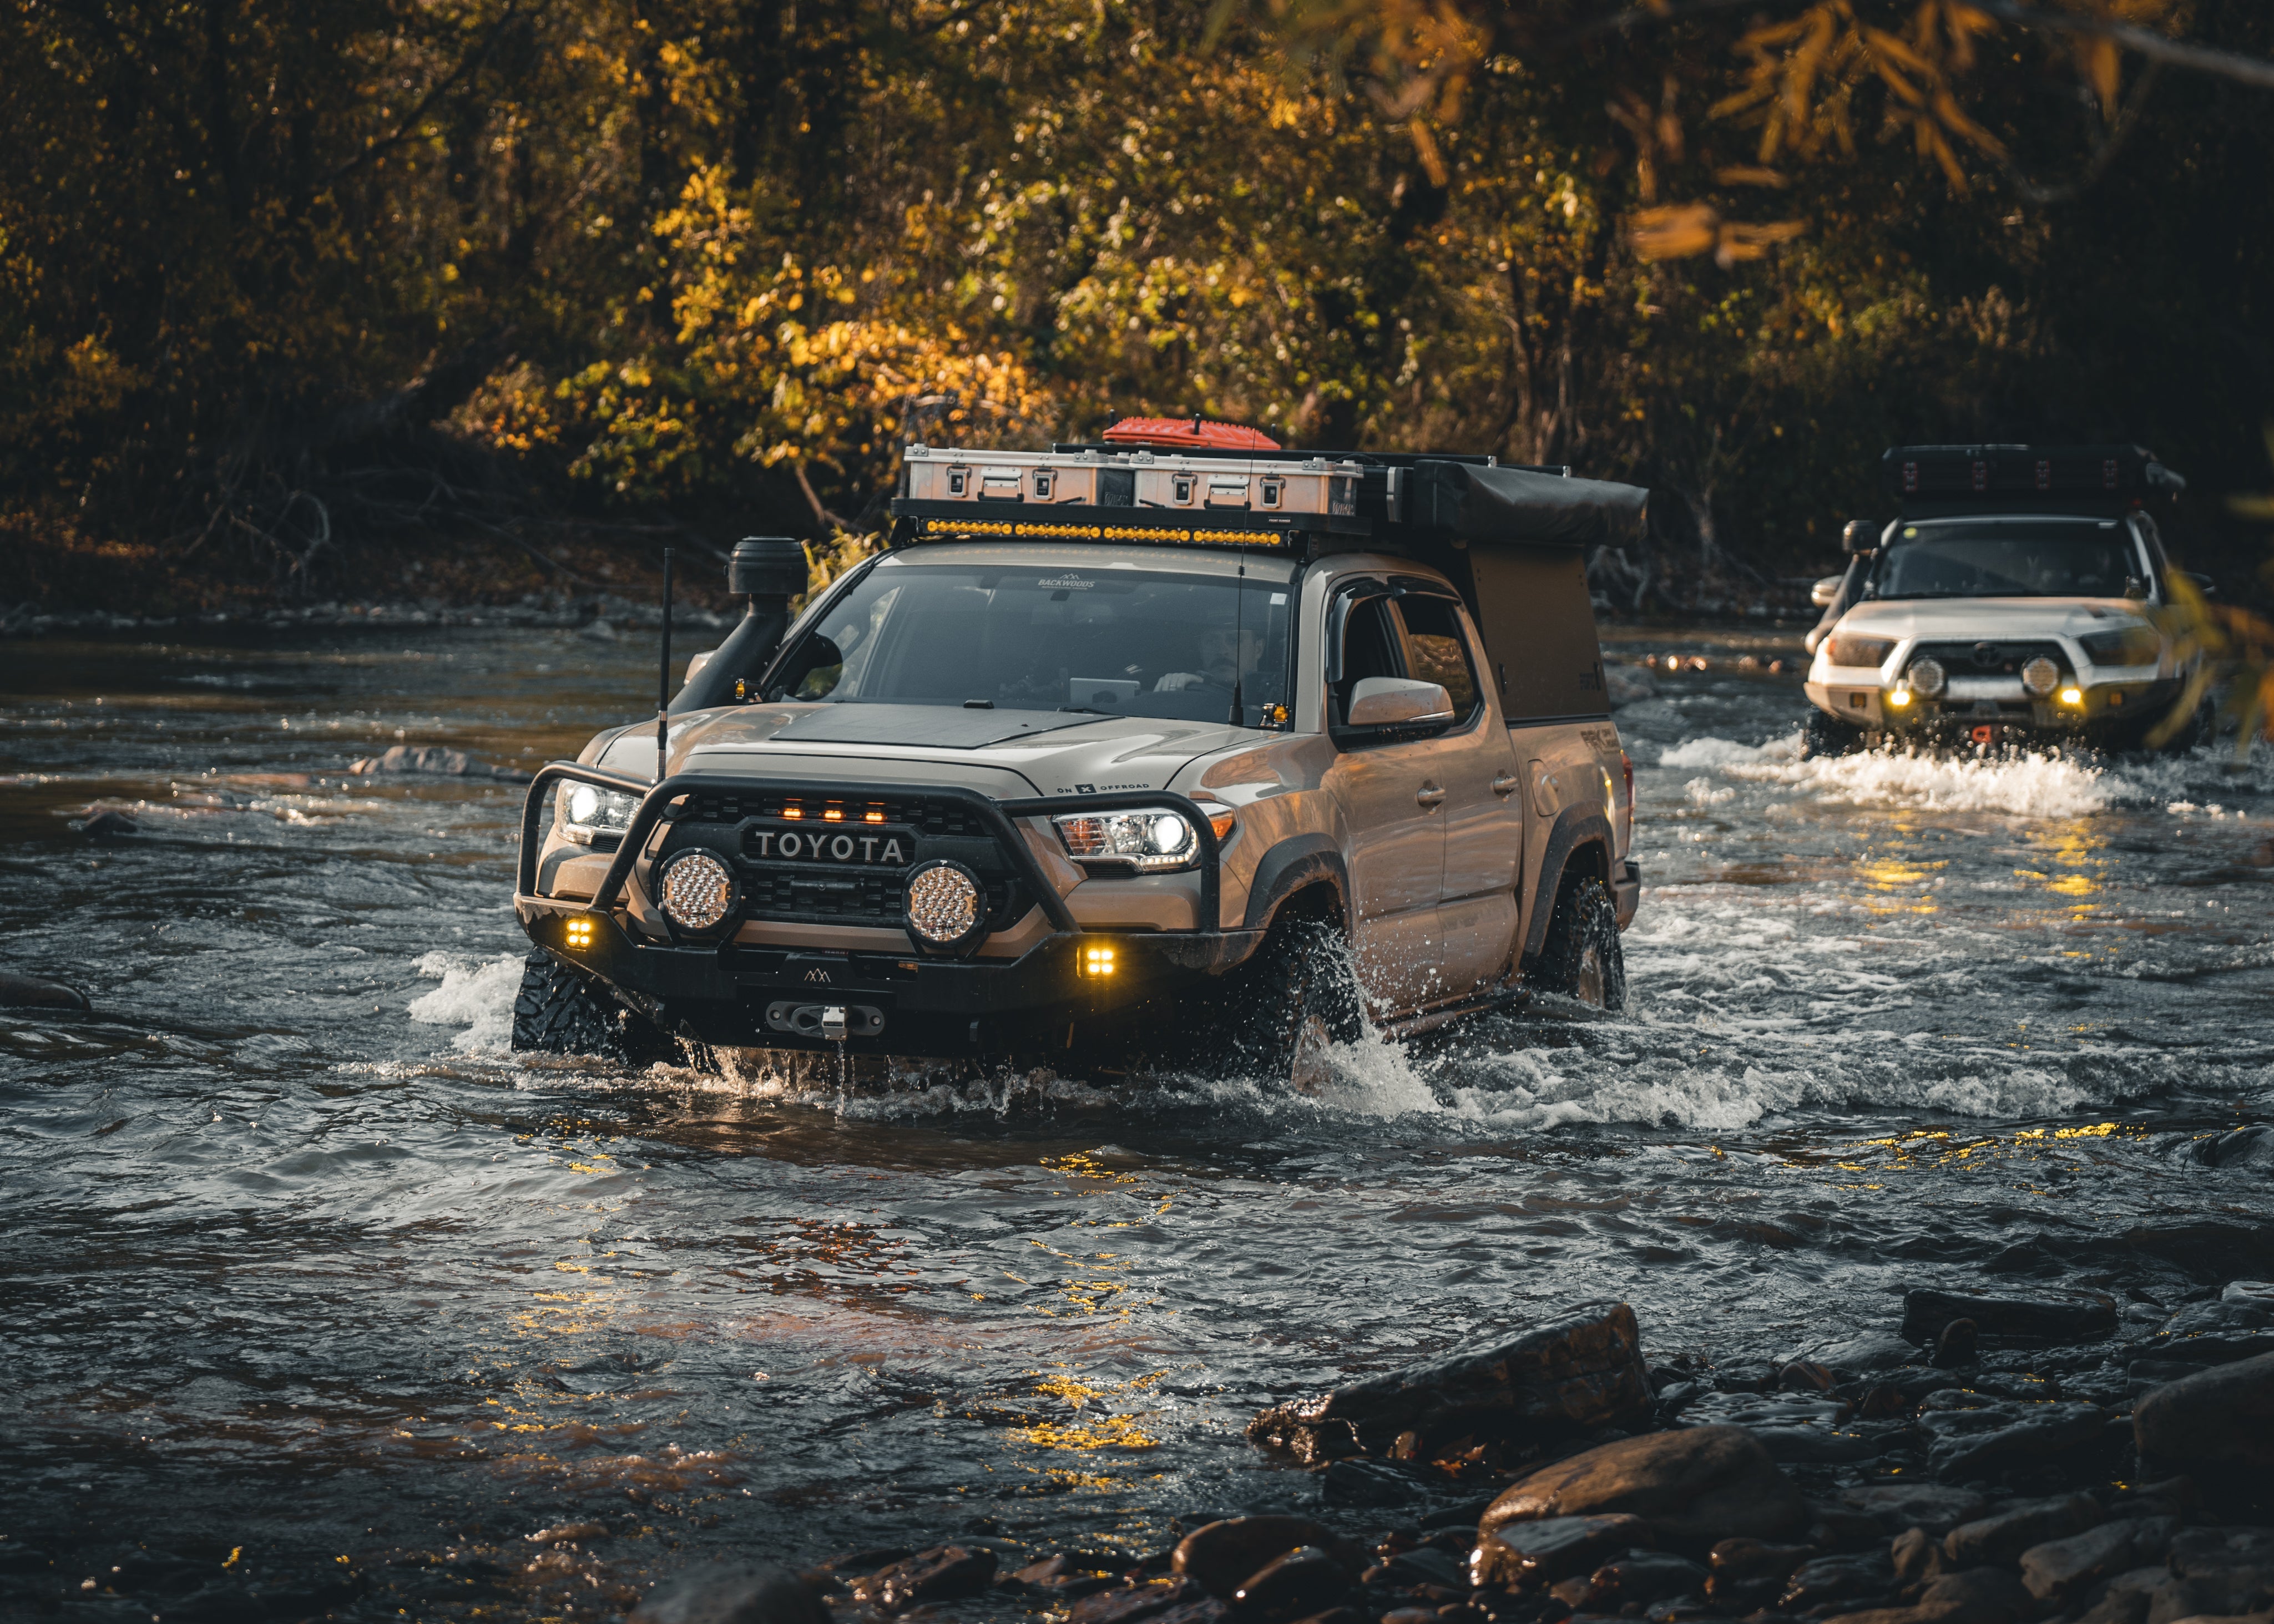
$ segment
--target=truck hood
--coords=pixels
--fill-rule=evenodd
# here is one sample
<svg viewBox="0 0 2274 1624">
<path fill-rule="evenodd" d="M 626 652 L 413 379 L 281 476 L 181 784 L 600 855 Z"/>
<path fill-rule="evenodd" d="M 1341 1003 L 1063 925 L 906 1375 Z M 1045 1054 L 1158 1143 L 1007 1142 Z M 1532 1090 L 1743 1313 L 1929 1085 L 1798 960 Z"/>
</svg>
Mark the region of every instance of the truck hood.
<svg viewBox="0 0 2274 1624">
<path fill-rule="evenodd" d="M 670 771 L 792 778 L 842 778 L 850 781 L 959 784 L 1002 798 L 1164 789 L 1179 771 L 1199 756 L 1269 736 L 1221 724 L 1054 711 L 975 710 L 930 705 L 778 703 L 724 708 L 673 718 L 668 737 Z M 598 764 L 644 778 L 651 777 L 655 760 L 652 728 L 635 724 L 602 746 Z"/>
<path fill-rule="evenodd" d="M 1863 602 L 1848 611 L 1837 628 L 1841 634 L 1938 641 L 1997 641 L 2083 635 L 2148 622 L 2148 605 L 2125 598 L 2087 599 L 2017 597 L 1910 599 Z"/>
</svg>

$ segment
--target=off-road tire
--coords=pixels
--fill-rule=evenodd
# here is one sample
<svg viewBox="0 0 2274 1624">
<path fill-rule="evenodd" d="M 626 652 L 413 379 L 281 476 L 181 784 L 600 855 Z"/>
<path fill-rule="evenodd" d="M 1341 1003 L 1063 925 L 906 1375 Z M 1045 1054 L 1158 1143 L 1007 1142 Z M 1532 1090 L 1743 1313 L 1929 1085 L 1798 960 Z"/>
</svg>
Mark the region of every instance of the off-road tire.
<svg viewBox="0 0 2274 1624">
<path fill-rule="evenodd" d="M 1615 901 L 1607 885 L 1594 876 L 1566 876 L 1561 886 L 1539 959 L 1528 980 L 1538 988 L 1610 1012 L 1623 1011 L 1626 1001 L 1626 979 Z"/>
<path fill-rule="evenodd" d="M 1805 718 L 1800 755 L 1802 759 L 1849 756 L 1861 752 L 1866 744 L 1863 730 L 1833 718 L 1811 706 Z"/>
<path fill-rule="evenodd" d="M 595 984 L 541 950 L 529 955 L 515 1004 L 510 1043 L 511 1049 L 598 1057 L 633 1065 L 681 1062 L 681 1046 L 651 1022 L 621 1004 Z"/>
<path fill-rule="evenodd" d="M 1363 1011 L 1346 945 L 1338 929 L 1323 919 L 1300 918 L 1280 921 L 1250 959 L 1231 974 L 1217 996 L 1210 1000 L 1213 1054 L 1199 1056 L 1207 1069 L 1284 1086 L 1298 1092 L 1316 1094 L 1328 1079 L 1326 1055 L 1329 1043 L 1353 1041 L 1364 1033 Z"/>
</svg>

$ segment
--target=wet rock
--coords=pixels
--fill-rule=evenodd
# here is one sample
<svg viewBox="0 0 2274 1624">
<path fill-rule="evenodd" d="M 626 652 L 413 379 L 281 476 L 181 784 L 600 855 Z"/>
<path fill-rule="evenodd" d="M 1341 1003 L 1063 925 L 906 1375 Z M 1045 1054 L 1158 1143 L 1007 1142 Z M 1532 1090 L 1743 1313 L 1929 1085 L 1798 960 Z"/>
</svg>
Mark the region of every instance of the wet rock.
<svg viewBox="0 0 2274 1624">
<path fill-rule="evenodd" d="M 86 1013 L 92 1007 L 85 994 L 64 983 L 0 972 L 0 1008 L 41 1009 Z"/>
<path fill-rule="evenodd" d="M 1300 1546 L 1330 1546 L 1335 1538 L 1329 1530 L 1309 1518 L 1272 1515 L 1239 1517 L 1209 1522 L 1186 1535 L 1176 1547 L 1171 1559 L 1171 1573 L 1192 1581 L 1209 1595 L 1230 1600 L 1246 1580 L 1277 1557 Z"/>
<path fill-rule="evenodd" d="M 883 1568 L 855 1586 L 855 1594 L 884 1612 L 895 1614 L 919 1605 L 965 1598 L 983 1591 L 994 1576 L 998 1560 L 992 1550 L 948 1545 L 923 1551 Z"/>
<path fill-rule="evenodd" d="M 1848 1602 L 1863 1607 L 1893 1601 L 1895 1584 L 1894 1570 L 1888 1553 L 1879 1552 L 1820 1557 L 1800 1565 L 1790 1576 L 1777 1605 L 1785 1611 L 1798 1613 L 1821 1609 L 1829 1603 Z"/>
<path fill-rule="evenodd" d="M 619 635 L 614 626 L 604 619 L 596 619 L 576 628 L 576 635 L 598 642 L 611 643 L 618 639 Z"/>
<path fill-rule="evenodd" d="M 1704 1566 L 1670 1552 L 1638 1550 L 1596 1569 L 1590 1579 L 1597 1605 L 1613 1612 L 1685 1596 L 1705 1596 L 1710 1573 Z"/>
<path fill-rule="evenodd" d="M 2033 1611 L 2034 1599 L 2024 1586 L 2011 1575 L 1992 1568 L 1945 1575 L 1931 1583 L 1912 1606 L 1833 1614 L 1842 1624 L 2011 1624 Z"/>
<path fill-rule="evenodd" d="M 1115 1587 L 1118 1582 L 1113 1578 L 1087 1571 L 1071 1557 L 1059 1553 L 1026 1566 L 1009 1576 L 1013 1583 L 1029 1589 L 1043 1590 L 1060 1601 L 1069 1601 Z"/>
<path fill-rule="evenodd" d="M 1847 1490 L 1841 1498 L 1849 1507 L 1878 1519 L 1885 1531 L 1894 1532 L 1919 1526 L 1939 1538 L 1960 1525 L 1978 1519 L 1987 1508 L 1988 1501 L 1978 1492 L 1923 1482 L 1864 1485 Z"/>
<path fill-rule="evenodd" d="M 2229 1283 L 2222 1289 L 2220 1301 L 2226 1302 L 2256 1303 L 2274 1308 L 2274 1282 L 2237 1280 Z"/>
<path fill-rule="evenodd" d="M 1068 1624 L 1134 1624 L 1135 1620 L 1154 1619 L 1178 1607 L 1212 1600 L 1187 1578 L 1173 1577 L 1092 1595 L 1076 1603 L 1070 1612 Z"/>
<path fill-rule="evenodd" d="M 1946 1370 L 1973 1365 L 1978 1361 L 1979 1332 L 1977 1322 L 1971 1319 L 1961 1317 L 1943 1326 L 1937 1339 L 1931 1363 L 1935 1368 Z"/>
<path fill-rule="evenodd" d="M 1390 1583 L 1401 1585 L 1434 1584 L 1450 1587 L 1467 1587 L 1469 1581 L 1460 1564 L 1449 1553 L 1433 1546 L 1424 1545 L 1393 1555 L 1386 1564 Z"/>
<path fill-rule="evenodd" d="M 482 778 L 517 783 L 530 782 L 531 775 L 513 768 L 490 765 L 471 757 L 464 752 L 437 746 L 394 745 L 378 756 L 351 761 L 347 770 L 351 775 L 406 774 Z"/>
<path fill-rule="evenodd" d="M 2196 1612 L 2233 1613 L 2259 1611 L 2274 1603 L 2274 1528 L 2247 1526 L 2187 1529 L 2173 1536 L 2168 1558 L 2170 1570 L 2187 1585 L 2187 1596 Z"/>
<path fill-rule="evenodd" d="M 2033 1595 L 2048 1603 L 2066 1600 L 2119 1572 L 2152 1561 L 2164 1554 L 2175 1530 L 2170 1519 L 2125 1519 L 2103 1523 L 2077 1535 L 2034 1546 L 2021 1554 L 2021 1575 Z"/>
<path fill-rule="evenodd" d="M 1901 1335 L 1887 1332 L 1876 1332 L 1815 1348 L 1812 1357 L 1839 1372 L 1861 1373 L 1889 1370 L 1909 1365 L 1916 1357 L 1913 1345 Z"/>
<path fill-rule="evenodd" d="M 1645 669 L 1608 665 L 1604 670 L 1605 689 L 1609 703 L 1615 709 L 1653 697 L 1657 692 L 1657 683 Z"/>
<path fill-rule="evenodd" d="M 2111 1578 L 2092 1593 L 2083 1612 L 2078 1615 L 2077 1624 L 2144 1624 L 2158 1592 L 2180 1583 L 2164 1565 L 2152 1565 L 2132 1569 Z"/>
<path fill-rule="evenodd" d="M 1426 1497 L 1427 1486 L 1412 1476 L 1390 1464 L 1361 1456 L 1352 1456 L 1332 1462 L 1319 1476 L 1321 1499 L 1329 1506 L 1382 1507 L 1408 1504 Z"/>
<path fill-rule="evenodd" d="M 1724 1539 L 1713 1546 L 1708 1555 L 1711 1575 L 1740 1583 L 1784 1580 L 1799 1565 L 1816 1553 L 1807 1545 L 1774 1544 L 1753 1538 Z"/>
<path fill-rule="evenodd" d="M 1898 1535 L 1889 1546 L 1889 1557 L 1898 1581 L 1905 1584 L 1921 1584 L 1946 1572 L 1942 1545 L 1923 1528 L 1913 1527 Z"/>
<path fill-rule="evenodd" d="M 2184 1361 L 2207 1365 L 2233 1362 L 2274 1351 L 2274 1301 L 2255 1301 L 2246 1297 L 2189 1304 L 2172 1315 L 2143 1349 L 2157 1361 Z"/>
<path fill-rule="evenodd" d="M 1811 1384 L 1809 1392 L 1766 1394 L 1721 1393 L 1704 1395 L 1686 1410 L 1686 1422 L 1692 1425 L 1731 1425 L 1750 1431 L 1773 1458 L 1781 1462 L 1830 1463 L 1874 1459 L 1882 1450 L 1876 1441 L 1843 1425 L 1854 1408 L 1844 1401 L 1823 1396 Z"/>
<path fill-rule="evenodd" d="M 1267 1410 L 1251 1423 L 1246 1435 L 1315 1462 L 1357 1453 L 1384 1454 L 1407 1432 L 1416 1435 L 1406 1452 L 1426 1459 L 1435 1445 L 1461 1437 L 1526 1442 L 1560 1438 L 1638 1418 L 1649 1410 L 1652 1396 L 1633 1313 L 1625 1304 L 1597 1303 L 1583 1305 L 1517 1336 L 1474 1346 L 1363 1380 L 1318 1397 Z"/>
<path fill-rule="evenodd" d="M 2139 1400 L 2134 1414 L 2135 1436 L 2141 1461 L 2190 1469 L 2231 1470 L 2274 1466 L 2274 1352 L 2220 1366 L 2152 1390 Z"/>
<path fill-rule="evenodd" d="M 1707 1426 L 1647 1435 L 1596 1447 L 1532 1473 L 1497 1496 L 1480 1521 L 1480 1538 L 1510 1522 L 1618 1513 L 1637 1515 L 1651 1524 L 1661 1545 L 1701 1553 L 1722 1539 L 1746 1537 L 1773 1540 L 1806 1527 L 1807 1502 L 1758 1442 L 1741 1428 Z"/>
<path fill-rule="evenodd" d="M 2195 1144 L 2190 1148 L 2191 1160 L 2213 1167 L 2274 1165 L 2274 1128 L 2263 1125 L 2236 1130 Z"/>
<path fill-rule="evenodd" d="M 1951 1565 L 1958 1568 L 2012 1563 L 2033 1546 L 2083 1532 L 2105 1521 L 2102 1507 L 2091 1496 L 2081 1493 L 2014 1503 L 2000 1509 L 1997 1515 L 1964 1524 L 1949 1531 L 1941 1546 Z"/>
<path fill-rule="evenodd" d="M 2092 1292 L 2050 1292 L 2027 1295 L 1997 1296 L 1919 1288 L 1906 1293 L 1901 1334 L 1919 1345 L 1936 1343 L 1949 1323 L 1962 1319 L 1973 1320 L 1979 1335 L 2009 1342 L 2068 1343 L 2104 1339 L 2115 1334 L 2119 1321 L 2114 1299 Z"/>
<path fill-rule="evenodd" d="M 1150 1616 L 1147 1624 L 1218 1624 L 1235 1616 L 1229 1605 L 1211 1598 L 1201 1598 L 1173 1605 Z M 1347 1620 L 1337 1613 L 1320 1615 L 1310 1620 L 1298 1620 L 1296 1624 L 1364 1624 L 1363 1620 L 1351 1619 Z"/>
<path fill-rule="evenodd" d="M 1244 1582 L 1232 1598 L 1244 1616 L 1268 1621 L 1292 1620 L 1338 1605 L 1353 1589 L 1351 1575 L 1326 1549 L 1313 1545 L 1297 1547 L 1273 1560 Z"/>
<path fill-rule="evenodd" d="M 114 809 L 102 809 L 69 824 L 73 831 L 99 842 L 105 842 L 139 832 L 140 826 L 125 814 Z"/>
<path fill-rule="evenodd" d="M 1593 1569 L 1616 1553 L 1656 1543 L 1651 1525 L 1630 1515 L 1604 1515 L 1554 1517 L 1533 1521 L 1504 1522 L 1480 1536 L 1471 1559 L 1470 1582 L 1480 1587 L 1495 1585 L 1514 1588 L 1544 1585 Z"/>
<path fill-rule="evenodd" d="M 714 1563 L 659 1584 L 629 1616 L 629 1624 L 829 1624 L 830 1612 L 815 1592 L 787 1569 L 764 1563 Z"/>
<path fill-rule="evenodd" d="M 1917 1427 L 1929 1444 L 1928 1464 L 1932 1475 L 1946 1482 L 1965 1482 L 1994 1477 L 2011 1469 L 2056 1462 L 2105 1439 L 2109 1412 L 2087 1403 L 1990 1401 L 1962 1408 L 1924 1410 Z"/>
</svg>

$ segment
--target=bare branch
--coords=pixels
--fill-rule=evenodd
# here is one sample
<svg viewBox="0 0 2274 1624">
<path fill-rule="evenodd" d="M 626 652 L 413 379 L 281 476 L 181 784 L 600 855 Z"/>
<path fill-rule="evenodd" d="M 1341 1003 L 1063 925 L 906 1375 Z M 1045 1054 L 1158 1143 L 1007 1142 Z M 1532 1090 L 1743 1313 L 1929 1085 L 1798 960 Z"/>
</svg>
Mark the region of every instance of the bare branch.
<svg viewBox="0 0 2274 1624">
<path fill-rule="evenodd" d="M 507 27 L 518 18 L 520 0 L 510 0 L 505 11 L 478 45 L 452 71 L 438 81 L 401 122 L 393 135 L 366 147 L 364 152 L 318 179 L 307 191 L 312 194 L 324 190 L 410 138 L 438 101 L 456 85 L 481 65 Z"/>
</svg>

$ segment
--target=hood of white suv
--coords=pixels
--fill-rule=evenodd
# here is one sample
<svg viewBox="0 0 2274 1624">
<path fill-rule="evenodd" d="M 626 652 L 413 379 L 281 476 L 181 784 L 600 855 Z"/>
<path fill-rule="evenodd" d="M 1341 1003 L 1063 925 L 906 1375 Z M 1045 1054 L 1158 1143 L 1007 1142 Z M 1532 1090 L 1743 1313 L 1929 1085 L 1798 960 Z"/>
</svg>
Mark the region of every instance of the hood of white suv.
<svg viewBox="0 0 2274 1624">
<path fill-rule="evenodd" d="M 1849 609 L 1836 628 L 1841 635 L 1872 635 L 1894 639 L 2007 641 L 2065 635 L 2078 637 L 2146 623 L 2145 605 L 2126 598 L 2088 599 L 2009 597 L 1865 601 Z"/>
</svg>

